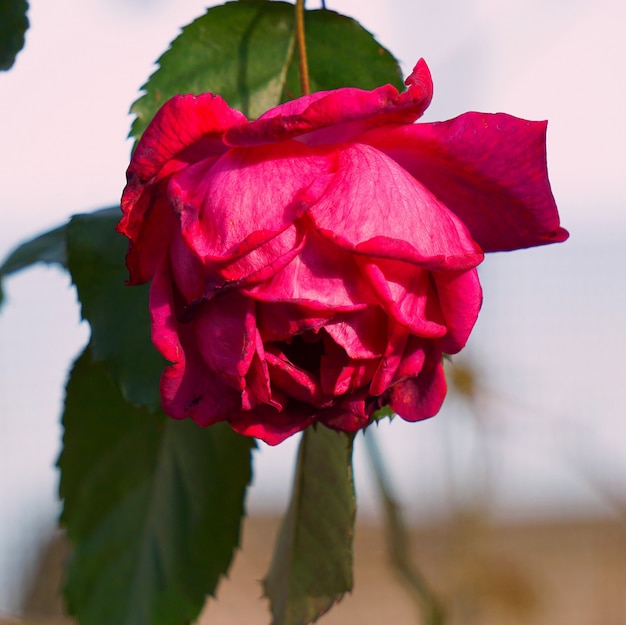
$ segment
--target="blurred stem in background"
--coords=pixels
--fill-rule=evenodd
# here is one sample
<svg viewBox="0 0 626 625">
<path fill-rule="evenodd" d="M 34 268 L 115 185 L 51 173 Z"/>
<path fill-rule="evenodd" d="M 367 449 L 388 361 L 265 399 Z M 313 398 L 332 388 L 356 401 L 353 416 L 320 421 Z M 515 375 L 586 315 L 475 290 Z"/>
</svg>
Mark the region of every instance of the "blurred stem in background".
<svg viewBox="0 0 626 625">
<path fill-rule="evenodd" d="M 371 465 L 374 471 L 379 495 L 383 504 L 387 534 L 387 544 L 392 568 L 405 586 L 415 603 L 421 615 L 425 625 L 445 625 L 445 615 L 442 605 L 429 586 L 423 576 L 411 560 L 410 536 L 399 505 L 395 496 L 376 438 L 375 431 L 370 427 L 364 434 L 366 448 L 371 460 Z"/>
</svg>

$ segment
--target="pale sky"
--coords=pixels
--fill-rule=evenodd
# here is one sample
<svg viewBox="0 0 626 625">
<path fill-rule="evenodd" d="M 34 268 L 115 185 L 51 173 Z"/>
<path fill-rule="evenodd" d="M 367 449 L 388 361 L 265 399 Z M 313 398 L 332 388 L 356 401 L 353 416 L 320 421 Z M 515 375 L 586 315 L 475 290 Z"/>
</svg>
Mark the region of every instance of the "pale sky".
<svg viewBox="0 0 626 625">
<path fill-rule="evenodd" d="M 507 441 L 496 455 L 501 483 L 500 504 L 521 514 L 535 514 L 550 499 L 555 507 L 603 506 L 574 479 L 563 457 L 579 454 L 581 440 L 592 441 L 589 463 L 615 476 L 611 465 L 626 434 L 618 356 L 626 346 L 621 324 L 626 308 L 623 243 L 626 238 L 625 145 L 626 5 L 622 0 L 449 0 L 436 3 L 413 0 L 327 0 L 327 7 L 356 17 L 400 58 L 406 74 L 419 57 L 427 59 L 435 82 L 435 97 L 426 120 L 446 119 L 468 110 L 503 111 L 531 119 L 548 119 L 548 163 L 564 226 L 573 232 L 568 247 L 495 256 L 485 267 L 486 305 L 469 352 L 490 375 L 488 384 L 494 391 L 489 410 L 506 413 L 510 420 L 499 425 Z M 9 73 L 0 74 L 0 135 L 2 139 L 0 200 L 3 227 L 0 231 L 0 258 L 20 240 L 61 222 L 71 215 L 118 202 L 130 151 L 128 110 L 156 61 L 180 27 L 202 13 L 206 3 L 198 0 L 56 0 L 32 0 L 26 47 Z M 28 553 L 34 530 L 54 518 L 56 475 L 52 468 L 58 449 L 58 419 L 66 368 L 87 338 L 65 276 L 54 270 L 38 269 L 8 281 L 8 301 L 0 316 L 0 510 L 0 612 L 10 606 L 11 577 L 2 556 L 4 545 L 12 543 L 14 553 Z M 382 442 L 404 502 L 414 513 L 428 516 L 445 506 L 441 472 L 456 449 L 454 428 L 467 429 L 451 404 L 445 413 L 427 423 L 407 425 L 397 421 L 381 428 Z M 257 463 L 257 487 L 251 495 L 252 509 L 261 509 L 277 493 L 283 498 L 288 486 L 295 441 L 261 454 Z M 360 447 L 356 465 L 362 506 L 373 510 L 370 482 Z M 485 445 L 470 432 L 460 437 L 463 453 L 454 457 L 461 472 L 473 446 Z M 502 394 L 513 393 L 513 406 L 503 407 Z M 593 251 L 605 239 L 606 250 L 596 258 Z M 540 405 L 546 410 L 539 421 L 534 412 Z"/>
</svg>

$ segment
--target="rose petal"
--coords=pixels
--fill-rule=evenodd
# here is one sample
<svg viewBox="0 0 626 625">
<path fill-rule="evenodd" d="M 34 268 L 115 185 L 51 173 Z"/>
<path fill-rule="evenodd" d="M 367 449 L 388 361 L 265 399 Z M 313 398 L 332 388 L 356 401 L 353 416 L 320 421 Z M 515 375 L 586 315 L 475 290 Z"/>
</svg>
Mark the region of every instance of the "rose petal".
<svg viewBox="0 0 626 625">
<path fill-rule="evenodd" d="M 305 429 L 315 421 L 317 409 L 307 404 L 293 401 L 289 406 L 280 411 L 274 407 L 267 405 L 260 406 L 253 411 L 243 411 L 236 415 L 230 420 L 230 424 L 235 431 L 243 435 L 257 438 L 272 446 L 279 444 L 287 438 Z"/>
<path fill-rule="evenodd" d="M 182 152 L 202 139 L 206 139 L 193 154 L 187 153 L 186 163 L 224 153 L 227 148 L 221 140 L 223 133 L 231 127 L 246 122 L 245 116 L 240 112 L 230 107 L 221 97 L 208 93 L 200 95 L 177 95 L 166 102 L 159 110 L 143 134 L 134 152 L 127 174 L 129 179 L 137 178 L 145 183 L 155 176 L 168 161 L 180 156 Z"/>
<path fill-rule="evenodd" d="M 410 123 L 420 117 L 431 101 L 433 88 L 431 76 L 426 63 L 421 59 L 405 82 L 409 88 L 401 94 L 391 84 L 369 91 L 352 88 L 344 88 L 326 92 L 320 92 L 288 102 L 272 109 L 254 121 L 234 127 L 226 134 L 225 141 L 232 146 L 252 146 L 283 141 L 324 129 L 329 131 L 323 134 L 318 133 L 315 139 L 310 136 L 305 140 L 317 143 L 326 141 L 336 144 L 369 128 L 392 123 Z"/>
<path fill-rule="evenodd" d="M 325 238 L 318 235 L 311 229 L 307 229 L 306 241 L 301 253 L 270 280 L 246 290 L 250 296 L 261 301 L 272 302 L 288 302 L 300 304 L 311 310 L 349 311 L 363 309 L 369 304 L 376 303 L 375 297 L 369 286 L 362 278 L 357 264 L 353 256 L 338 248 Z"/>
<path fill-rule="evenodd" d="M 387 325 L 387 318 L 383 311 L 377 306 L 372 306 L 360 311 L 338 314 L 329 322 L 325 326 L 325 330 L 333 339 L 339 345 L 344 349 L 348 357 L 355 360 L 373 358 L 381 356 L 386 349 Z"/>
<path fill-rule="evenodd" d="M 364 359 L 356 360 L 350 359 L 340 347 L 335 345 L 334 349 L 327 349 L 321 359 L 320 368 L 320 377 L 322 389 L 327 395 L 338 397 L 342 395 L 355 392 L 367 386 L 372 379 L 379 365 L 379 359 Z"/>
<path fill-rule="evenodd" d="M 152 278 L 163 258 L 168 252 L 171 237 L 177 226 L 177 219 L 165 197 L 158 192 L 142 194 L 140 189 L 130 192 L 136 196 L 136 200 L 130 200 L 128 195 L 123 199 L 122 208 L 128 212 L 133 211 L 133 219 L 123 217 L 117 228 L 118 231 L 131 239 L 126 257 L 126 264 L 129 271 L 128 285 L 136 285 L 144 283 Z"/>
<path fill-rule="evenodd" d="M 296 257 L 301 251 L 305 242 L 304 233 L 295 226 L 290 226 L 281 233 L 243 255 L 223 265 L 219 265 L 221 275 L 227 283 L 235 283 L 239 286 L 249 285 L 269 279 L 277 273 Z"/>
<path fill-rule="evenodd" d="M 400 362 L 393 376 L 392 385 L 400 382 L 408 378 L 413 378 L 418 376 L 421 372 L 426 361 L 427 355 L 436 360 L 441 358 L 441 348 L 435 348 L 432 341 L 425 340 L 415 336 L 410 336 L 407 342 Z"/>
<path fill-rule="evenodd" d="M 290 398 L 311 404 L 319 408 L 329 399 L 322 392 L 319 379 L 311 373 L 293 364 L 280 350 L 277 345 L 266 345 L 265 356 L 272 386 L 277 388 Z"/>
<path fill-rule="evenodd" d="M 339 153 L 338 170 L 319 201 L 310 209 L 309 214 L 322 234 L 338 246 L 367 255 L 408 261 L 431 269 L 463 269 L 475 266 L 482 260 L 482 252 L 471 238 L 464 225 L 424 187 L 395 162 L 383 153 L 368 146 L 356 144 L 347 147 Z"/>
<path fill-rule="evenodd" d="M 169 264 L 164 258 L 150 286 L 150 294 L 149 303 L 151 323 L 152 342 L 165 359 L 173 363 L 179 362 L 183 358 L 182 349 L 178 335 L 178 325 L 175 312 L 174 296 Z"/>
<path fill-rule="evenodd" d="M 375 130 L 358 139 L 383 151 L 414 176 L 466 225 L 475 241 L 487 252 L 515 249 L 563 241 L 568 237 L 567 231 L 560 227 L 558 213 L 547 176 L 545 136 L 547 122 L 531 122 L 504 114 L 468 113 L 446 122 L 413 125 Z"/>
<path fill-rule="evenodd" d="M 366 391 L 362 391 L 345 396 L 335 407 L 324 410 L 319 413 L 319 420 L 328 427 L 346 432 L 355 432 L 364 428 L 369 424 L 371 417 L 373 404 L 369 401 L 369 397 Z"/>
<path fill-rule="evenodd" d="M 178 229 L 174 229 L 171 235 L 171 242 L 169 248 L 169 264 L 172 277 L 177 290 L 184 300 L 184 305 L 193 304 L 204 297 L 206 286 L 205 270 L 203 265 L 199 258 L 188 248 Z"/>
<path fill-rule="evenodd" d="M 286 229 L 318 199 L 326 187 L 326 174 L 334 165 L 335 156 L 332 152 L 315 150 L 297 142 L 247 149 L 232 149 L 215 162 L 199 162 L 174 175 L 169 183 L 169 198 L 180 216 L 182 232 L 190 248 L 205 260 L 220 261 L 238 257 L 261 245 Z"/>
<path fill-rule="evenodd" d="M 276 303 L 259 301 L 257 305 L 257 325 L 264 342 L 271 342 L 284 341 L 292 337 L 309 331 L 316 332 L 326 324 L 336 313 L 332 310 L 321 311 L 310 309 L 300 304 L 280 302 Z"/>
<path fill-rule="evenodd" d="M 157 183 L 165 181 L 176 172 L 199 160 L 213 161 L 227 149 L 220 138 L 225 130 L 234 124 L 241 123 L 246 119 L 244 115 L 228 106 L 221 97 L 210 94 L 205 94 L 198 96 L 176 96 L 165 103 L 155 116 L 138 143 L 127 173 L 127 184 L 123 194 L 121 204 L 123 215 L 116 229 L 137 244 L 142 240 L 141 248 L 148 247 L 148 258 L 143 263 L 138 260 L 139 251 L 132 252 L 130 267 L 132 284 L 148 280 L 156 267 L 148 260 L 153 255 L 152 238 L 154 232 L 169 233 L 170 229 L 162 225 L 164 214 L 169 212 L 164 190 Z"/>
<path fill-rule="evenodd" d="M 207 368 L 199 352 L 195 348 L 193 329 L 190 325 L 179 326 L 173 313 L 172 290 L 167 270 L 157 272 L 150 291 L 153 341 L 157 348 L 172 364 L 166 367 L 161 377 L 160 389 L 163 408 L 166 413 L 175 419 L 191 418 L 203 427 L 228 419 L 240 409 L 240 397 L 237 392 L 225 386 L 222 381 Z"/>
<path fill-rule="evenodd" d="M 432 280 L 430 272 L 410 263 L 385 259 L 371 259 L 364 256 L 360 262 L 364 272 L 380 299 L 381 304 L 390 317 L 418 336 L 436 338 L 444 336 L 447 330 Z"/>
<path fill-rule="evenodd" d="M 389 404 L 393 411 L 407 421 L 414 422 L 434 416 L 440 409 L 446 394 L 446 383 L 443 368 L 441 362 L 427 363 L 418 377 L 406 379 L 392 387 Z"/>
<path fill-rule="evenodd" d="M 197 315 L 189 325 L 193 326 L 195 343 L 206 364 L 213 372 L 237 390 L 242 391 L 246 385 L 245 377 L 249 369 L 256 350 L 256 328 L 253 303 L 238 292 L 233 291 L 202 305 Z"/>
<path fill-rule="evenodd" d="M 372 380 L 369 391 L 372 396 L 381 396 L 391 385 L 397 369 L 400 364 L 409 338 L 409 334 L 405 328 L 398 324 L 390 324 L 390 328 L 388 341 L 386 349 Z"/>
<path fill-rule="evenodd" d="M 264 347 L 258 331 L 256 331 L 256 349 L 248 371 L 245 378 L 245 387 L 242 392 L 241 399 L 241 406 L 243 410 L 251 410 L 262 404 L 266 404 L 275 405 L 272 395 L 269 372 L 265 355 Z"/>
<path fill-rule="evenodd" d="M 330 396 L 337 396 L 347 392 L 349 388 L 352 375 L 352 371 L 347 371 L 346 368 L 350 365 L 350 361 L 344 349 L 337 344 L 328 334 L 324 334 L 324 350 L 320 360 L 320 377 L 321 387 L 324 393 Z"/>
<path fill-rule="evenodd" d="M 195 289 L 196 295 L 188 300 L 192 306 L 197 305 L 233 290 L 253 286 L 258 283 L 271 278 L 296 257 L 301 251 L 305 241 L 304 236 L 295 225 L 290 227 L 256 247 L 252 246 L 240 256 L 221 262 L 208 262 L 205 267 L 196 253 L 192 254 L 196 260 L 195 271 L 187 272 L 187 263 L 181 262 L 183 270 L 176 277 L 179 283 L 192 282 Z M 238 250 L 242 251 L 245 246 L 245 241 Z"/>
<path fill-rule="evenodd" d="M 451 354 L 456 353 L 464 347 L 475 324 L 482 304 L 482 291 L 477 270 L 473 269 L 465 272 L 434 272 L 433 277 L 435 281 L 438 299 L 447 329 L 447 334 L 440 340 L 440 345 L 444 352 Z"/>
</svg>

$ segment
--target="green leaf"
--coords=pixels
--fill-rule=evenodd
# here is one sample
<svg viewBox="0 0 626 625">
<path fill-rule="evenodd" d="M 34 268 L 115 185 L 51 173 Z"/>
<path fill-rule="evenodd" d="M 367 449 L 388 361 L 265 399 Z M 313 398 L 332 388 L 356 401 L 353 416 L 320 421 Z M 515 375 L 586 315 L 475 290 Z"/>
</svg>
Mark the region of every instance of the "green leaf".
<svg viewBox="0 0 626 625">
<path fill-rule="evenodd" d="M 387 405 L 377 410 L 372 416 L 372 421 L 379 421 L 385 418 L 394 419 L 395 415 L 394 411 Z"/>
<path fill-rule="evenodd" d="M 27 16 L 28 4 L 26 0 L 0 0 L 0 70 L 8 70 L 13 66 L 16 56 L 23 47 L 25 42 L 25 33 L 29 26 L 29 21 Z"/>
<path fill-rule="evenodd" d="M 59 264 L 65 267 L 67 262 L 66 233 L 66 224 L 21 244 L 8 256 L 0 267 L 0 306 L 3 302 L 4 297 L 1 287 L 1 282 L 6 276 L 19 271 L 39 262 L 50 264 Z"/>
<path fill-rule="evenodd" d="M 130 108 L 137 116 L 130 133 L 138 139 L 158 109 L 171 97 L 179 93 L 199 93 L 210 91 L 221 94 L 232 106 L 255 116 L 279 102 L 285 79 L 286 68 L 293 54 L 293 5 L 280 2 L 232 2 L 209 9 L 206 14 L 187 26 L 158 61 L 160 67 L 143 87 L 145 94 Z"/>
<path fill-rule="evenodd" d="M 138 139 L 160 107 L 172 96 L 182 93 L 217 92 L 233 107 L 253 118 L 282 102 L 300 95 L 294 32 L 294 5 L 284 2 L 257 1 L 231 2 L 212 8 L 184 29 L 158 61 L 160 67 L 143 87 L 145 94 L 132 105 L 131 112 L 137 115 L 130 134 Z M 389 82 L 401 89 L 402 79 L 397 61 L 375 41 L 373 36 L 352 19 L 327 10 L 306 11 L 307 42 L 311 83 L 314 90 L 325 90 L 348 86 L 371 89 Z"/>
<path fill-rule="evenodd" d="M 351 462 L 353 437 L 319 425 L 305 430 L 300 444 L 291 502 L 282 524 L 270 569 L 264 583 L 265 592 L 271 602 L 273 625 L 303 625 L 313 622 L 323 614 L 352 587 L 352 546 L 356 505 Z"/>
<path fill-rule="evenodd" d="M 124 263 L 128 240 L 114 230 L 121 214 L 118 207 L 73 217 L 67 231 L 68 266 L 79 295 L 83 317 L 90 322 L 94 358 L 105 362 L 109 371 L 119 385 L 125 397 L 131 402 L 154 409 L 160 405 L 159 386 L 160 375 L 166 363 L 153 346 L 151 341 L 148 297 L 149 285 L 129 287 L 125 283 L 128 273 Z"/>
<path fill-rule="evenodd" d="M 155 409 L 160 405 L 159 378 L 166 363 L 151 343 L 148 298 L 149 286 L 126 287 L 127 271 L 124 261 L 127 248 L 127 239 L 116 232 L 115 227 L 121 215 L 119 207 L 111 207 L 87 214 L 74 216 L 69 223 L 45 233 L 21 245 L 11 253 L 0 267 L 0 281 L 5 277 L 38 262 L 55 263 L 68 268 L 78 292 L 83 317 L 90 322 L 94 356 L 105 363 L 127 399 L 134 403 Z M 0 305 L 3 301 L 3 294 L 0 288 Z"/>
<path fill-rule="evenodd" d="M 73 544 L 65 588 L 68 609 L 84 625 L 167 625 L 189 623 L 198 616 L 207 594 L 213 594 L 219 579 L 227 570 L 239 541 L 246 488 L 251 479 L 250 458 L 254 440 L 237 435 L 226 423 L 203 429 L 190 421 L 175 421 L 127 403 L 102 363 L 95 361 L 89 347 L 75 364 L 68 384 L 64 418 L 64 448 L 58 464 L 61 470 L 60 494 L 65 503 L 61 519 Z"/>
</svg>

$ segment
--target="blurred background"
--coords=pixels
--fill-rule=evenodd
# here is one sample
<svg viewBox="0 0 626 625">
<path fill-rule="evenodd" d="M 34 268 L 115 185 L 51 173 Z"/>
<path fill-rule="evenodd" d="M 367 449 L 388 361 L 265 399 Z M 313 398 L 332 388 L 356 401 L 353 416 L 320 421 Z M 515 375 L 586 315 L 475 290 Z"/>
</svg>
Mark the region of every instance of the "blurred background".
<svg viewBox="0 0 626 625">
<path fill-rule="evenodd" d="M 326 7 L 355 17 L 400 59 L 406 75 L 420 56 L 428 61 L 435 83 L 435 97 L 424 121 L 444 120 L 469 110 L 505 112 L 530 119 L 548 119 L 548 161 L 553 190 L 571 240 L 560 245 L 488 257 L 480 269 L 486 302 L 467 349 L 448 370 L 452 391 L 441 414 L 426 423 L 383 422 L 377 429 L 377 439 L 398 499 L 414 531 L 415 558 L 450 602 L 459 623 L 551 623 L 621 625 L 626 623 L 626 402 L 624 387 L 626 340 L 626 151 L 626 80 L 626 5 L 620 0 L 446 0 L 436 3 L 419 0 L 327 0 Z M 208 5 L 200 0 L 57 0 L 31 0 L 26 46 L 9 73 L 0 74 L 0 208 L 0 258 L 21 242 L 79 213 L 118 203 L 130 151 L 128 109 L 170 41 Z M 37 267 L 7 280 L 7 300 L 0 317 L 0 618 L 22 612 L 59 514 L 55 461 L 60 449 L 59 417 L 67 368 L 89 336 L 67 276 L 56 269 Z M 381 510 L 363 437 L 359 435 L 355 456 L 360 528 L 358 536 L 356 594 L 320 622 L 416 623 L 409 600 L 386 584 L 385 562 Z M 234 579 L 248 579 L 252 604 L 260 593 L 254 585 L 268 564 L 252 548 L 262 550 L 287 499 L 297 439 L 275 448 L 262 447 L 255 457 L 255 482 L 248 499 L 252 521 L 245 536 L 251 555 L 240 555 Z M 233 617 L 243 595 L 227 589 L 211 623 L 265 623 L 264 608 L 257 604 L 255 616 Z M 368 570 L 376 593 L 387 593 L 400 613 L 347 612 L 368 598 Z M 508 611 L 483 611 L 482 604 L 518 606 Z M 598 609 L 574 609 L 582 601 Z"/>
</svg>

